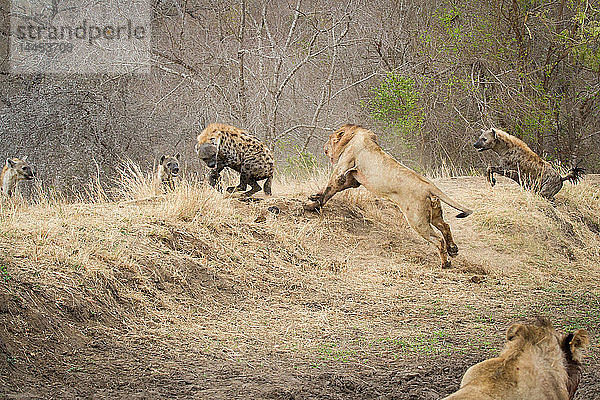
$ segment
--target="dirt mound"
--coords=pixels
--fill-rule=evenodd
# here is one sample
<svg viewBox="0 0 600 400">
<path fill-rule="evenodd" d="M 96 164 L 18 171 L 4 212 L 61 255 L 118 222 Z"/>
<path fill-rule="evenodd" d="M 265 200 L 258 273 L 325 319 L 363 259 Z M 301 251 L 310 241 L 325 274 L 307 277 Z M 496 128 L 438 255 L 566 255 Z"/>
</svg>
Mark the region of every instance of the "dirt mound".
<svg viewBox="0 0 600 400">
<path fill-rule="evenodd" d="M 554 205 L 503 180 L 491 190 L 480 177 L 437 180 L 439 187 L 476 211 L 469 219 L 447 217 L 460 250 L 451 270 L 440 270 L 435 250 L 409 229 L 395 205 L 372 197 L 362 189 L 336 196 L 320 213 L 305 213 L 300 204 L 311 188 L 275 186 L 276 197 L 247 202 L 192 185 L 183 185 L 170 194 L 116 202 L 73 204 L 51 201 L 35 205 L 4 203 L 0 209 L 0 390 L 3 398 L 124 398 L 407 399 L 438 399 L 456 389 L 467 366 L 495 354 L 502 345 L 505 330 L 512 322 L 537 315 L 547 315 L 562 329 L 587 328 L 595 344 L 600 320 L 600 252 L 599 187 L 585 181 L 577 186 L 565 185 Z M 594 343 L 585 356 L 586 369 L 577 399 L 599 397 L 600 353 Z"/>
</svg>

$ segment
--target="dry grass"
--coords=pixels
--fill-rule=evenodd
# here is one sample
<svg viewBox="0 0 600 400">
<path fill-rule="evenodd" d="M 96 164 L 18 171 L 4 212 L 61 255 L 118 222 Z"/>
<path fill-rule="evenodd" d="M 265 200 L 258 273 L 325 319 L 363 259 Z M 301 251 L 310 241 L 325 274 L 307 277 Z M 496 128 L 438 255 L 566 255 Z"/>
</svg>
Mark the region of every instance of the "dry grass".
<svg viewBox="0 0 600 400">
<path fill-rule="evenodd" d="M 327 178 L 324 172 L 303 181 L 281 179 L 273 186 L 275 197 L 248 204 L 235 197 L 225 196 L 198 182 L 181 181 L 174 191 L 161 191 L 148 175 L 131 165 L 123 176 L 116 201 L 103 194 L 98 202 L 70 202 L 48 195 L 31 205 L 21 199 L 0 203 L 0 231 L 3 272 L 0 293 L 20 298 L 19 304 L 44 316 L 62 339 L 97 331 L 124 344 L 160 340 L 203 354 L 219 354 L 246 364 L 277 362 L 302 370 L 346 363 L 384 368 L 386 360 L 425 355 L 458 357 L 474 350 L 488 356 L 500 345 L 503 329 L 516 319 L 541 314 L 549 315 L 561 327 L 585 327 L 597 335 L 600 272 L 599 187 L 586 180 L 576 187 L 567 185 L 557 197 L 556 206 L 503 180 L 491 190 L 481 177 L 446 178 L 435 181 L 445 192 L 477 211 L 467 220 L 456 220 L 449 211 L 447 217 L 461 252 L 451 270 L 439 270 L 436 251 L 409 229 L 395 205 L 374 198 L 365 190 L 350 190 L 334 198 L 320 214 L 303 214 L 300 201 L 320 187 Z M 13 341 L 8 350 L 22 357 L 36 341 Z M 75 334 L 66 324 L 84 324 L 87 329 Z M 272 205 L 282 210 L 279 215 L 267 211 Z M 589 354 L 599 359 L 596 346 Z M 471 277 L 478 276 L 482 283 L 472 283 Z"/>
</svg>

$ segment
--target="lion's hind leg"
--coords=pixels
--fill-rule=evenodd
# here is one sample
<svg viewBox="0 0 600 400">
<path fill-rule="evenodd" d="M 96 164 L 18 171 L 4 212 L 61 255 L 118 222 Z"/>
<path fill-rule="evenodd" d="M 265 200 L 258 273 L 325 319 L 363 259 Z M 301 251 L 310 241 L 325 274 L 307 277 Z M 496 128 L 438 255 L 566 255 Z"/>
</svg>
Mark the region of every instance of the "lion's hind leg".
<svg viewBox="0 0 600 400">
<path fill-rule="evenodd" d="M 449 256 L 454 257 L 458 255 L 458 248 L 454 241 L 451 233 L 450 226 L 444 221 L 442 211 L 441 203 L 439 199 L 435 197 L 431 197 L 432 211 L 431 216 L 432 214 L 431 222 L 442 234 L 444 238 L 447 252 L 448 252 Z"/>
<path fill-rule="evenodd" d="M 408 222 L 411 227 L 426 240 L 438 247 L 439 254 L 442 268 L 451 268 L 451 263 L 448 257 L 448 252 L 446 247 L 446 243 L 443 237 L 436 232 L 431 224 L 432 222 L 432 210 L 429 206 L 421 210 L 415 209 L 411 210 L 411 214 L 405 214 Z"/>
</svg>

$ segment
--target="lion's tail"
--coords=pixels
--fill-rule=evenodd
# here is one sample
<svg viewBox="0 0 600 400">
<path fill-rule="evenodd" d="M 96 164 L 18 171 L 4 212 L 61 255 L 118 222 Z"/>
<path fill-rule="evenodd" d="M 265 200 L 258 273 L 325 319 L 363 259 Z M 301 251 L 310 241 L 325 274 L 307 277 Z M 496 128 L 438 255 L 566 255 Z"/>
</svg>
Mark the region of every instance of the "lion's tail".
<svg viewBox="0 0 600 400">
<path fill-rule="evenodd" d="M 578 183 L 582 176 L 585 172 L 585 170 L 586 169 L 576 166 L 570 170 L 569 171 L 564 177 L 561 177 L 561 181 L 565 182 L 563 181 L 569 180 L 571 183 L 576 184 Z"/>
<path fill-rule="evenodd" d="M 473 211 L 466 207 L 456 202 L 449 197 L 438 188 L 434 186 L 431 191 L 431 194 L 437 197 L 442 201 L 452 207 L 462 212 L 455 216 L 458 218 L 464 218 L 470 215 Z"/>
</svg>

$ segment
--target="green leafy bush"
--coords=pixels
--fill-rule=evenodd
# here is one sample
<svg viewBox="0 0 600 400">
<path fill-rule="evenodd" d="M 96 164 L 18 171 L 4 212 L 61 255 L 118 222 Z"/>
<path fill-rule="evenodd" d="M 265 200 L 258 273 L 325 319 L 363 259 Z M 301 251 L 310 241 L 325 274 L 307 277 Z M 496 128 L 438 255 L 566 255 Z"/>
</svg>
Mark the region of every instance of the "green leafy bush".
<svg viewBox="0 0 600 400">
<path fill-rule="evenodd" d="M 369 115 L 375 120 L 384 123 L 396 135 L 408 144 L 409 144 L 421 127 L 423 122 L 422 110 L 419 105 L 419 101 L 421 94 L 416 88 L 415 82 L 412 78 L 393 72 L 389 72 L 381 82 L 370 90 L 370 97 L 366 105 Z"/>
</svg>

